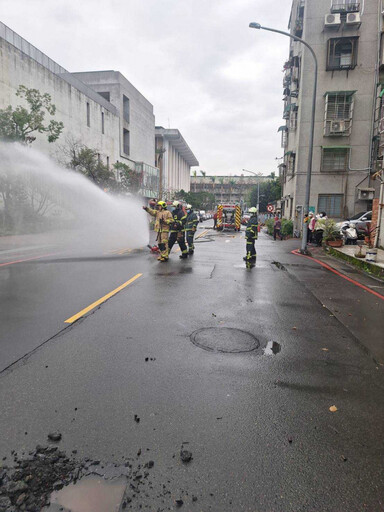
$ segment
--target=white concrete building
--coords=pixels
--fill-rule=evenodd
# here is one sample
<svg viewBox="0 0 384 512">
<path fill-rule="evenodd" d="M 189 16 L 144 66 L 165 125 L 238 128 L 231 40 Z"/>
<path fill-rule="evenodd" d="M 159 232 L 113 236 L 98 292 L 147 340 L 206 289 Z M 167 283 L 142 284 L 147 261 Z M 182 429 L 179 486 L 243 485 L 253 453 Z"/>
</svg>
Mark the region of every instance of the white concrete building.
<svg viewBox="0 0 384 512">
<path fill-rule="evenodd" d="M 156 164 L 159 168 L 162 179 L 162 197 L 169 199 L 173 197 L 175 193 L 182 189 L 187 192 L 190 191 L 190 175 L 191 167 L 200 165 L 198 161 L 178 129 L 166 129 L 157 125 L 155 134 L 156 138 Z"/>
<path fill-rule="evenodd" d="M 374 190 L 370 177 L 372 169 L 372 130 L 375 114 L 375 98 L 378 79 L 378 52 L 380 33 L 378 27 L 382 17 L 378 0 L 351 1 L 347 0 L 293 0 L 289 27 L 292 34 L 302 38 L 313 47 L 319 66 L 310 205 L 316 212 L 324 211 L 332 218 L 346 218 L 359 211 L 365 211 L 371 208 Z M 296 220 L 296 227 L 300 227 L 300 215 L 297 211 L 304 203 L 307 166 L 314 65 L 312 56 L 302 44 L 291 39 L 289 57 L 284 66 L 284 118 L 287 122 L 279 128 L 282 134 L 282 146 L 284 150 L 284 162 L 280 167 L 283 190 L 282 204 L 283 216 Z"/>
<path fill-rule="evenodd" d="M 57 157 L 59 145 L 65 145 L 67 137 L 79 141 L 89 147 L 98 151 L 102 161 L 109 166 L 118 161 L 124 162 L 143 174 L 143 184 L 141 192 L 145 197 L 157 197 L 159 184 L 159 171 L 155 166 L 155 122 L 152 105 L 119 72 L 77 73 L 70 73 L 13 31 L 0 22 L 0 109 L 10 105 L 15 107 L 24 101 L 15 95 L 19 85 L 37 89 L 42 93 L 49 93 L 56 108 L 55 120 L 64 122 L 64 131 L 55 143 L 48 143 L 44 134 L 38 134 L 34 146 Z M 80 79 L 80 75 L 91 82 L 95 82 L 95 89 Z"/>
</svg>

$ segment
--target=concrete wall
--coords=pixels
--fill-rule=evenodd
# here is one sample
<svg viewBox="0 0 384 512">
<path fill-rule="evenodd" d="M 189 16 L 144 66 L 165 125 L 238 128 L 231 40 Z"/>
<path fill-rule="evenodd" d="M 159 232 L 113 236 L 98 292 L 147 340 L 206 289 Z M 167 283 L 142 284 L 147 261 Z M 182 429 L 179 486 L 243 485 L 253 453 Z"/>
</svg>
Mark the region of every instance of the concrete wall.
<svg viewBox="0 0 384 512">
<path fill-rule="evenodd" d="M 62 78 L 5 40 L 0 37 L 0 108 L 4 108 L 10 105 L 14 107 L 24 102 L 15 94 L 19 85 L 37 89 L 42 93 L 49 93 L 57 109 L 54 119 L 63 122 L 64 130 L 58 141 L 52 144 L 48 143 L 44 134 L 37 134 L 34 146 L 53 155 L 59 152 L 59 145 L 65 145 L 67 136 L 79 140 L 86 145 L 99 151 L 104 162 L 109 158 L 111 164 L 119 158 L 119 147 L 118 143 L 119 129 L 119 119 L 113 107 L 107 108 L 105 101 L 96 102 L 91 96 L 96 97 L 90 90 L 89 96 L 77 88 L 66 79 Z M 90 106 L 90 127 L 87 126 L 87 102 Z M 102 112 L 104 116 L 104 135 L 101 127 Z M 83 85 L 82 90 L 87 92 L 87 87 Z"/>
<path fill-rule="evenodd" d="M 98 92 L 110 92 L 110 102 L 118 109 L 120 121 L 120 159 L 128 159 L 138 162 L 144 162 L 155 167 L 155 119 L 152 105 L 121 73 L 114 71 L 99 71 L 95 72 L 87 72 L 73 73 L 73 75 L 88 85 L 94 90 Z M 123 130 L 124 128 L 130 132 L 130 151 L 128 156 L 123 149 Z M 129 99 L 130 110 L 129 123 L 124 119 L 123 112 L 123 95 Z"/>
<path fill-rule="evenodd" d="M 378 0 L 365 0 L 365 4 L 361 26 L 337 31 L 324 28 L 325 15 L 330 13 L 330 0 L 305 1 L 303 38 L 312 46 L 317 56 L 319 68 L 316 104 L 315 131 L 310 205 L 317 207 L 319 194 L 344 194 L 344 209 L 343 216 L 351 215 L 357 211 L 361 211 L 370 206 L 366 201 L 357 201 L 357 186 L 369 187 L 369 177 L 371 129 L 373 122 L 373 104 L 375 93 L 378 35 Z M 291 43 L 291 54 L 300 56 L 302 60 L 299 97 L 295 100 L 299 106 L 297 132 L 290 138 L 287 150 L 296 150 L 296 175 L 284 184 L 282 195 L 293 197 L 293 207 L 304 204 L 307 166 L 314 65 L 312 57 L 307 49 L 303 49 L 300 43 Z M 326 91 L 355 90 L 351 136 L 324 137 L 323 133 Z M 328 39 L 343 36 L 359 36 L 357 63 L 356 69 L 344 70 L 326 71 L 327 47 Z M 351 146 L 349 168 L 345 173 L 330 174 L 321 172 L 322 146 L 342 146 Z M 294 26 L 298 0 L 293 1 L 291 28 Z M 289 218 L 289 212 L 285 212 L 285 216 Z"/>
</svg>

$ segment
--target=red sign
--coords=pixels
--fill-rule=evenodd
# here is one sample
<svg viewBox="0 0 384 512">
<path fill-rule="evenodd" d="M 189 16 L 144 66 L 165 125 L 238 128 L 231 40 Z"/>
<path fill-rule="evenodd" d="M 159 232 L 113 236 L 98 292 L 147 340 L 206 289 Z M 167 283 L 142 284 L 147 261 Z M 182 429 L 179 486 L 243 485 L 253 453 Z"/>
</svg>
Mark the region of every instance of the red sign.
<svg viewBox="0 0 384 512">
<path fill-rule="evenodd" d="M 270 204 L 268 204 L 267 207 L 267 211 L 269 212 L 273 212 L 274 210 L 274 205 Z"/>
</svg>

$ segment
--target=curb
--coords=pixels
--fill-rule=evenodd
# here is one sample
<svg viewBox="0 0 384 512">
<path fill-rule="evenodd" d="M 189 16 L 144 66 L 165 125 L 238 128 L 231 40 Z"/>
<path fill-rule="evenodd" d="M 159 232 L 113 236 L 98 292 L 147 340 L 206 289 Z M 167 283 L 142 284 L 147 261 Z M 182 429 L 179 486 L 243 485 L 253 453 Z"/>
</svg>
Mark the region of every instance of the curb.
<svg viewBox="0 0 384 512">
<path fill-rule="evenodd" d="M 372 263 L 354 257 L 341 252 L 333 248 L 324 249 L 327 254 L 344 261 L 354 266 L 370 277 L 376 278 L 383 282 L 384 282 L 384 269 Z"/>
</svg>

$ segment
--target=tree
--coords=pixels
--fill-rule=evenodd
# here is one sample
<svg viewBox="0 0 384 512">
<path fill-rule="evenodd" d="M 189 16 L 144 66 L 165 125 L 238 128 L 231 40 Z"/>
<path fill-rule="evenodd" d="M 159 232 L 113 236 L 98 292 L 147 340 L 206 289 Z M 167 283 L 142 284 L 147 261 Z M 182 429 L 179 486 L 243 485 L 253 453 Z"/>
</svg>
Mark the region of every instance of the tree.
<svg viewBox="0 0 384 512">
<path fill-rule="evenodd" d="M 119 187 L 121 191 L 129 192 L 134 193 L 138 192 L 142 184 L 143 174 L 131 169 L 127 164 L 120 162 L 116 162 L 113 166 L 121 180 L 119 184 Z"/>
<path fill-rule="evenodd" d="M 55 142 L 59 137 L 64 127 L 63 123 L 54 120 L 50 120 L 49 125 L 45 124 L 45 116 L 47 111 L 53 117 L 56 112 L 56 107 L 51 101 L 51 97 L 48 93 L 42 94 L 36 89 L 29 89 L 23 85 L 20 85 L 16 93 L 17 96 L 26 100 L 28 107 L 18 105 L 14 110 L 11 105 L 4 109 L 0 109 L 0 138 L 7 141 L 19 141 L 23 143 L 31 143 L 37 138 L 33 135 L 35 132 L 42 133 L 47 133 L 47 138 L 50 143 Z"/>
<path fill-rule="evenodd" d="M 260 212 L 266 212 L 268 204 L 277 200 L 281 198 L 281 186 L 279 178 L 275 177 L 275 178 L 262 182 L 260 182 L 259 188 L 260 202 L 259 206 Z M 249 203 L 252 207 L 257 205 L 258 189 L 257 185 L 252 188 L 250 195 L 250 199 Z"/>
<path fill-rule="evenodd" d="M 201 175 L 205 178 L 206 176 L 206 172 L 201 170 L 200 171 Z"/>
<path fill-rule="evenodd" d="M 116 190 L 118 187 L 114 172 L 106 165 L 101 160 L 100 155 L 96 149 L 90 148 L 80 142 L 73 139 L 68 139 L 67 145 L 61 148 L 66 159 L 63 163 L 66 167 L 82 174 L 93 181 L 97 185 L 101 188 L 111 190 Z"/>
<path fill-rule="evenodd" d="M 0 139 L 6 142 L 13 142 L 17 141 L 23 144 L 30 144 L 36 140 L 36 133 L 46 133 L 49 144 L 55 142 L 59 137 L 64 127 L 63 123 L 53 120 L 46 124 L 45 119 L 46 113 L 54 117 L 57 108 L 51 101 L 51 97 L 48 93 L 42 94 L 36 89 L 29 89 L 21 84 L 15 94 L 26 101 L 27 106 L 18 105 L 15 109 L 11 106 L 0 110 Z M 48 203 L 48 188 L 36 186 L 37 181 L 24 176 L 17 176 L 10 168 L 1 168 L 0 173 L 0 193 L 2 197 L 4 206 L 4 223 L 6 230 L 12 230 L 14 226 L 15 214 L 17 213 L 19 217 L 22 212 L 22 208 L 29 200 L 29 209 L 25 216 L 45 213 Z"/>
<path fill-rule="evenodd" d="M 210 210 L 214 208 L 215 202 L 215 196 L 208 192 L 185 192 L 184 190 L 180 190 L 178 194 L 179 198 L 184 200 L 194 208 L 197 210 Z"/>
</svg>

